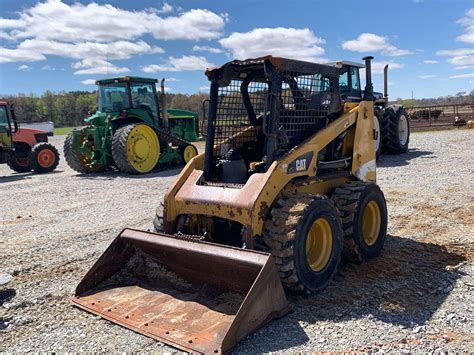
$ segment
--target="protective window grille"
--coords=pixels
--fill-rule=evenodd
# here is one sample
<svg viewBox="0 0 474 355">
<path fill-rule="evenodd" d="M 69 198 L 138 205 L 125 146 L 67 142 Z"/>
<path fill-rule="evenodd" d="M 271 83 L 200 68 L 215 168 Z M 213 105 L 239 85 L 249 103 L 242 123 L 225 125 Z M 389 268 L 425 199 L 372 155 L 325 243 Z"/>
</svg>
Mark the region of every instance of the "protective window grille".
<svg viewBox="0 0 474 355">
<path fill-rule="evenodd" d="M 332 84 L 332 80 L 319 74 L 303 75 L 296 72 L 283 72 L 281 76 L 282 78 L 281 103 L 278 126 L 279 130 L 277 151 L 281 154 L 306 139 L 326 125 L 327 117 L 330 111 Z"/>
<path fill-rule="evenodd" d="M 244 99 L 241 92 L 242 80 L 232 80 L 228 86 L 220 87 L 218 92 L 217 107 L 215 126 L 215 145 L 222 144 L 223 148 L 216 155 L 225 155 L 226 150 L 240 146 L 242 142 L 257 139 L 255 130 L 251 129 L 252 125 L 249 119 L 248 111 L 244 103 Z M 263 114 L 265 103 L 265 99 L 268 92 L 268 83 L 261 81 L 251 81 L 248 85 L 248 92 L 251 106 L 257 118 Z"/>
</svg>

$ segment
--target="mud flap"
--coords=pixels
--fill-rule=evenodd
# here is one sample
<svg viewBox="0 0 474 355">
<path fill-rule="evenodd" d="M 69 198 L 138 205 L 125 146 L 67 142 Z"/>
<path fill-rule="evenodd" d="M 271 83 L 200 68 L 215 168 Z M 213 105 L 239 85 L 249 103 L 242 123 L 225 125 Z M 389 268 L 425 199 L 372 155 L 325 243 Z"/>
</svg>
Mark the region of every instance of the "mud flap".
<svg viewBox="0 0 474 355">
<path fill-rule="evenodd" d="M 77 306 L 137 332 L 184 350 L 202 353 L 224 353 L 229 351 L 242 339 L 273 319 L 283 316 L 290 310 L 273 258 L 270 254 L 224 246 L 211 243 L 183 240 L 168 235 L 125 229 L 112 243 L 78 285 L 72 303 Z"/>
</svg>

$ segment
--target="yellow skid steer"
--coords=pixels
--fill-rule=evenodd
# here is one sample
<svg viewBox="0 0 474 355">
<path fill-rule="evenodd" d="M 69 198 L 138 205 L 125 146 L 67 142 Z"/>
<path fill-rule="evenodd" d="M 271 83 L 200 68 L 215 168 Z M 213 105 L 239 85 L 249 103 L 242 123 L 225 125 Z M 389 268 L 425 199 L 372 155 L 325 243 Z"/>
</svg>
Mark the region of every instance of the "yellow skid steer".
<svg viewBox="0 0 474 355">
<path fill-rule="evenodd" d="M 205 72 L 211 83 L 205 153 L 191 159 L 165 195 L 163 210 L 155 218 L 155 233 L 126 229 L 119 235 L 78 285 L 73 303 L 81 308 L 136 331 L 184 350 L 202 353 L 224 353 L 230 351 L 238 341 L 273 319 L 283 316 L 290 310 L 284 290 L 309 294 L 320 291 L 329 284 L 337 270 L 342 255 L 359 262 L 376 256 L 382 251 L 387 229 L 387 210 L 383 193 L 375 183 L 375 142 L 378 137 L 374 125 L 374 98 L 371 80 L 371 57 L 365 58 L 367 84 L 358 101 L 341 94 L 338 83 L 343 64 L 324 65 L 269 56 L 233 62 Z M 361 89 L 358 72 L 350 77 L 349 84 L 354 92 Z"/>
</svg>

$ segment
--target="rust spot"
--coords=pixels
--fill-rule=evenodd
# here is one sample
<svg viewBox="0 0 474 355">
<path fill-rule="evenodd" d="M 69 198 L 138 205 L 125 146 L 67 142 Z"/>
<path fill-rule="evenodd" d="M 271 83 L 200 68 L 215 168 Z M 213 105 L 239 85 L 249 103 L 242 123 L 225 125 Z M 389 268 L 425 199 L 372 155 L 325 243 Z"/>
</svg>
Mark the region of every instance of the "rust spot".
<svg viewBox="0 0 474 355">
<path fill-rule="evenodd" d="M 263 220 L 265 220 L 268 212 L 269 211 L 269 207 L 266 202 L 262 201 L 260 205 L 260 209 L 258 213 L 258 216 Z"/>
<path fill-rule="evenodd" d="M 243 211 L 241 207 L 238 207 L 237 209 L 237 213 L 240 215 L 244 214 L 243 213 Z"/>
<path fill-rule="evenodd" d="M 235 214 L 232 208 L 229 213 L 229 216 L 232 220 L 235 216 Z"/>
</svg>

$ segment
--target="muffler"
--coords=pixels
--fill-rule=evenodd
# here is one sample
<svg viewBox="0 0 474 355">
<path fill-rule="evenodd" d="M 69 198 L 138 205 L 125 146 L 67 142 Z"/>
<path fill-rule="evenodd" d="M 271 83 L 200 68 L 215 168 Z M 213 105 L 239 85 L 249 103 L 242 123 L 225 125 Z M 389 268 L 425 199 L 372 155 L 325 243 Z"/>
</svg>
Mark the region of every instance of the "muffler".
<svg viewBox="0 0 474 355">
<path fill-rule="evenodd" d="M 270 254 L 193 240 L 186 240 L 169 235 L 126 229 L 118 236 L 77 286 L 73 304 L 90 312 L 135 331 L 186 351 L 205 353 L 227 353 L 242 339 L 267 323 L 286 314 L 290 309 L 273 258 Z"/>
</svg>

